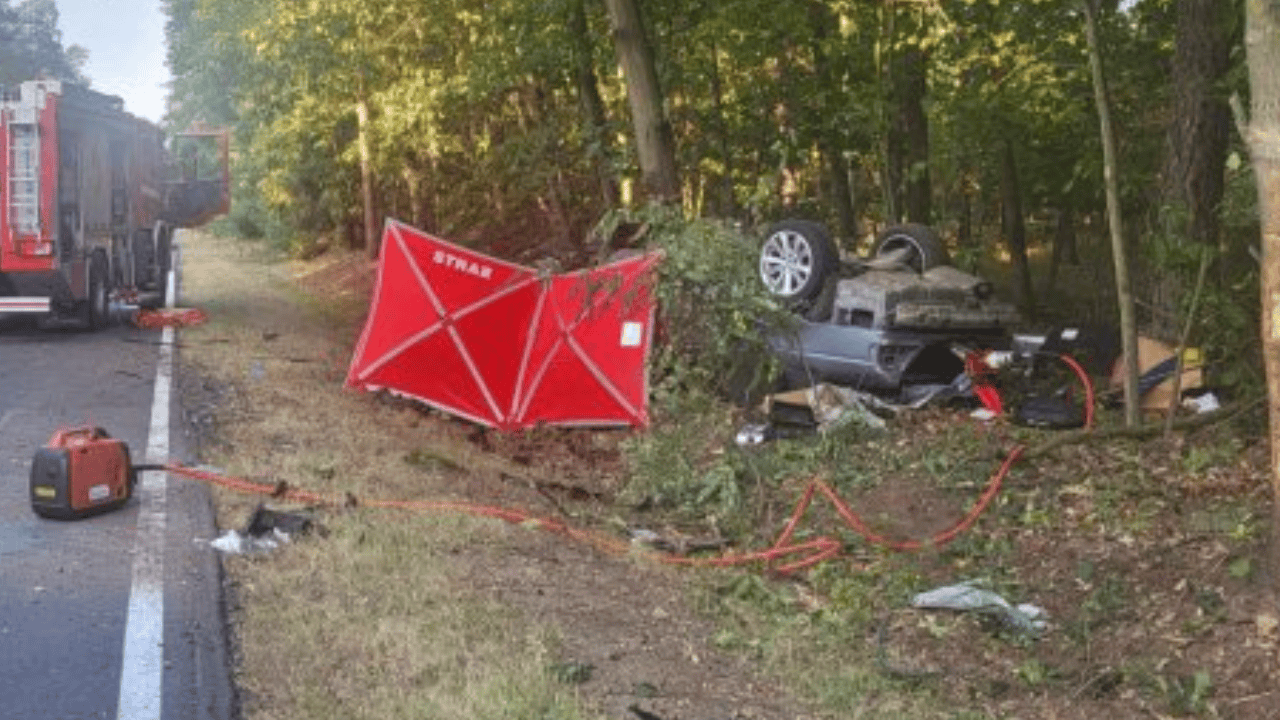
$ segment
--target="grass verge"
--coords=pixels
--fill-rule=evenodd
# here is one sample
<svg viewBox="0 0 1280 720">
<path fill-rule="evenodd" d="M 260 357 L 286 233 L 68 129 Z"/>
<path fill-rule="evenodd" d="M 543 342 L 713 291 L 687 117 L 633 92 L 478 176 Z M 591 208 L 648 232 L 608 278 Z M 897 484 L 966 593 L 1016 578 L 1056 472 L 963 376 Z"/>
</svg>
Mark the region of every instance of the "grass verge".
<svg viewBox="0 0 1280 720">
<path fill-rule="evenodd" d="M 446 555 L 464 543 L 502 543 L 489 522 L 461 517 L 422 517 L 356 508 L 321 516 L 325 537 L 305 538 L 269 555 L 227 557 L 245 717 L 277 720 L 339 718 L 584 718 L 574 689 L 553 677 L 556 633 L 488 600 L 470 595 Z M 194 232 L 184 239 L 183 303 L 207 310 L 209 323 L 181 332 L 184 400 L 189 416 L 210 419 L 201 438 L 203 459 L 234 475 L 296 485 L 339 496 L 411 498 L 448 494 L 441 473 L 406 464 L 405 451 L 416 446 L 416 414 L 342 390 L 342 373 L 363 298 L 326 297 L 321 303 L 297 294 L 297 266 L 267 258 L 257 247 Z M 220 526 L 240 528 L 259 499 L 216 490 Z M 453 451 L 464 457 L 471 452 L 461 445 Z"/>
</svg>

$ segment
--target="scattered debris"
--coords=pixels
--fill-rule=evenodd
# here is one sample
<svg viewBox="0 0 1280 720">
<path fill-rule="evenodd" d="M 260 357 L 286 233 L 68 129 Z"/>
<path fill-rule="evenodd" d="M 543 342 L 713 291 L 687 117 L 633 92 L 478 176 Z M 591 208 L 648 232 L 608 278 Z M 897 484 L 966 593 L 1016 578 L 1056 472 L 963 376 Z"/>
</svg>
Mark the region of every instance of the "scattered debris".
<svg viewBox="0 0 1280 720">
<path fill-rule="evenodd" d="M 250 537 L 258 538 L 270 534 L 281 533 L 288 537 L 294 537 L 312 532 L 316 527 L 312 518 L 304 514 L 270 509 L 263 504 L 259 504 L 251 515 L 246 525 L 244 534 Z"/>
<path fill-rule="evenodd" d="M 1162 415 L 1168 412 L 1174 390 L 1174 377 L 1178 366 L 1175 349 L 1167 344 L 1145 336 L 1138 336 L 1139 389 L 1140 406 L 1143 413 L 1151 415 Z M 1202 354 L 1198 348 L 1186 348 L 1183 352 L 1182 372 L 1180 387 L 1182 393 L 1202 388 L 1204 383 Z M 1123 357 L 1113 367 L 1110 382 L 1113 391 L 1120 389 L 1123 382 Z"/>
<path fill-rule="evenodd" d="M 290 538 L 287 534 L 273 532 L 271 536 L 265 536 L 256 538 L 243 535 L 235 530 L 228 530 L 216 539 L 209 543 L 212 548 L 224 553 L 242 555 L 266 553 L 277 549 L 281 544 L 289 542 Z"/>
<path fill-rule="evenodd" d="M 1046 628 L 1046 612 L 1041 607 L 1025 603 L 1014 606 L 994 592 L 977 586 L 976 581 L 967 581 L 942 587 L 918 594 L 911 599 L 912 607 L 923 609 L 945 609 L 961 611 L 974 611 L 996 617 L 1008 627 L 1020 633 L 1033 636 L 1038 635 Z"/>
<path fill-rule="evenodd" d="M 746 447 L 759 445 L 776 438 L 773 426 L 767 423 L 763 424 L 756 423 L 752 423 L 743 426 L 736 435 L 735 442 L 739 447 Z"/>
<path fill-rule="evenodd" d="M 883 431 L 887 426 L 885 420 L 872 412 L 872 408 L 888 411 L 895 410 L 895 406 L 873 395 L 830 383 L 820 383 L 811 387 L 768 395 L 764 400 L 763 409 L 770 418 L 785 421 L 791 420 L 795 424 L 806 424 L 805 420 L 812 420 L 812 426 L 822 433 L 854 421 L 870 428 Z M 803 416 L 801 422 L 795 422 L 795 418 Z"/>
<path fill-rule="evenodd" d="M 300 536 L 316 531 L 317 526 L 312 518 L 301 513 L 274 510 L 260 503 L 251 515 L 243 531 L 229 530 L 209 543 L 214 549 L 229 554 L 258 554 L 272 551 Z"/>
<path fill-rule="evenodd" d="M 1014 418 L 1019 423 L 1026 426 L 1044 429 L 1071 429 L 1083 427 L 1085 423 L 1085 410 L 1077 403 L 1073 403 L 1060 396 L 1032 396 L 1024 400 L 1019 406 Z"/>
<path fill-rule="evenodd" d="M 1209 391 L 1197 395 L 1185 397 L 1182 401 L 1183 407 L 1197 414 L 1202 414 L 1214 412 L 1221 409 L 1221 404 L 1215 393 Z"/>
<path fill-rule="evenodd" d="M 712 550 L 717 551 L 722 550 L 732 544 L 729 540 L 720 538 L 700 539 L 678 535 L 664 536 L 645 528 L 635 528 L 630 530 L 631 544 L 647 546 L 656 550 L 682 556 L 692 553 Z"/>
</svg>

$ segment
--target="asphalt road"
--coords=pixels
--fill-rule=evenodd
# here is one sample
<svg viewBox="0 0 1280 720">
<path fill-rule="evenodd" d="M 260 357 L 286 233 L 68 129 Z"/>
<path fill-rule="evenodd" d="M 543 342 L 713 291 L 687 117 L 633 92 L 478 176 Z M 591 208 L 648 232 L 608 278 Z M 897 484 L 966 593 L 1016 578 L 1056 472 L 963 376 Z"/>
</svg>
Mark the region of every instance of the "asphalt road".
<svg viewBox="0 0 1280 720">
<path fill-rule="evenodd" d="M 206 541 L 215 536 L 207 487 L 154 471 L 141 475 L 137 496 L 120 510 L 78 521 L 51 521 L 34 515 L 27 498 L 32 455 L 58 428 L 90 423 L 127 442 L 135 463 L 185 459 L 176 405 L 169 393 L 171 378 L 162 332 L 139 330 L 121 322 L 95 333 L 37 327 L 26 318 L 0 317 L 0 719 L 230 720 L 236 709 L 229 671 L 219 564 Z"/>
</svg>

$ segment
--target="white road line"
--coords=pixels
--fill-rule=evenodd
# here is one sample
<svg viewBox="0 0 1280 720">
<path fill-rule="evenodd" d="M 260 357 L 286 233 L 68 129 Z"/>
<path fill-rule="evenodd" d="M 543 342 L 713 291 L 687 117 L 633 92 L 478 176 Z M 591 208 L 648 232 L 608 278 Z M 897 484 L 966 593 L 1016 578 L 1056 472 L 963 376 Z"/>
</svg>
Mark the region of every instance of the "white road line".
<svg viewBox="0 0 1280 720">
<path fill-rule="evenodd" d="M 142 474 L 138 487 L 139 510 L 135 543 L 132 582 L 125 627 L 120 691 L 117 714 L 118 720 L 161 720 L 164 655 L 164 554 L 166 510 L 167 473 L 150 471 Z M 166 326 L 162 332 L 151 413 L 146 460 L 147 464 L 166 463 L 169 459 L 169 414 L 173 367 L 174 329 Z M 172 308 L 174 301 L 174 274 L 171 269 L 167 280 L 166 305 Z"/>
</svg>

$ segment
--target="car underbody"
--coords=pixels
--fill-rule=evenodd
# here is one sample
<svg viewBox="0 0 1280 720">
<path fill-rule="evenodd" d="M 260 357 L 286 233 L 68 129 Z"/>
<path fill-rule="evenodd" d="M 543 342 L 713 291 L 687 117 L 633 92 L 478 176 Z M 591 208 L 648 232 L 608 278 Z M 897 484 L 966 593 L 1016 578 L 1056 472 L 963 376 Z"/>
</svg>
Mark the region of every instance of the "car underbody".
<svg viewBox="0 0 1280 720">
<path fill-rule="evenodd" d="M 917 225 L 895 226 L 880 234 L 873 258 L 841 262 L 821 225 L 802 221 L 784 221 L 771 228 L 761 253 L 761 278 L 775 295 L 794 310 L 791 322 L 767 334 L 768 345 L 781 363 L 784 388 L 806 387 L 823 381 L 887 395 L 897 395 L 910 386 L 946 385 L 964 372 L 966 355 L 974 351 L 1008 349 L 1018 316 L 1014 307 L 995 298 L 991 283 L 951 266 L 945 250 L 932 230 Z"/>
</svg>

